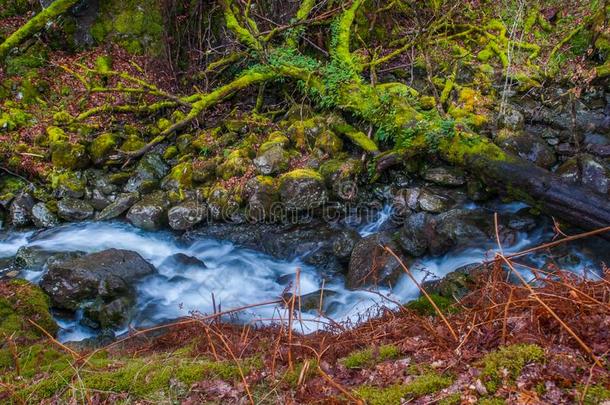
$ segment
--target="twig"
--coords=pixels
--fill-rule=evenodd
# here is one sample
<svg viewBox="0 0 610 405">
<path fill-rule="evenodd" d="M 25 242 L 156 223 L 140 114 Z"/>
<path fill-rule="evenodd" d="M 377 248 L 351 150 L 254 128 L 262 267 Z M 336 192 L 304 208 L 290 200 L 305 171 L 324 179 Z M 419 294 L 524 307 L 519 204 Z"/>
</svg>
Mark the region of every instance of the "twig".
<svg viewBox="0 0 610 405">
<path fill-rule="evenodd" d="M 446 317 L 445 316 L 422 286 L 419 284 L 410 271 L 401 259 L 394 253 L 392 249 L 386 246 L 382 247 L 395 258 L 409 277 L 426 298 L 446 325 L 451 333 L 456 342 L 459 341 L 458 336 Z"/>
</svg>

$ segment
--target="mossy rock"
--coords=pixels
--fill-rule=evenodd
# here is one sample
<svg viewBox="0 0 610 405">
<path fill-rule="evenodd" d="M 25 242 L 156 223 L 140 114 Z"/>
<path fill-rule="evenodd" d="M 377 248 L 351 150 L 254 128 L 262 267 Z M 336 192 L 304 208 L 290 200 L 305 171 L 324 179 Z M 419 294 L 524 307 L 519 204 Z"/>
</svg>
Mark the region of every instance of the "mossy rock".
<svg viewBox="0 0 610 405">
<path fill-rule="evenodd" d="M 146 145 L 146 143 L 142 138 L 135 134 L 130 134 L 127 138 L 122 144 L 120 148 L 121 151 L 127 152 L 131 152 L 139 150 L 141 148 Z"/>
<path fill-rule="evenodd" d="M 331 156 L 335 155 L 343 150 L 343 141 L 333 132 L 329 130 L 325 130 L 318 136 L 315 142 L 315 147 L 326 153 Z"/>
<path fill-rule="evenodd" d="M 12 336 L 17 338 L 30 339 L 35 339 L 44 336 L 44 333 L 28 321 L 31 320 L 37 324 L 52 336 L 59 330 L 50 312 L 50 301 L 40 288 L 24 280 L 11 280 L 13 281 L 0 283 L 0 290 L 3 292 L 0 295 L 0 336 L 7 337 Z"/>
<path fill-rule="evenodd" d="M 0 177 L 0 204 L 8 204 L 27 184 L 25 181 L 17 177 L 8 175 L 3 175 L 5 176 Z"/>
<path fill-rule="evenodd" d="M 216 172 L 218 177 L 223 179 L 228 180 L 234 177 L 242 176 L 246 172 L 248 168 L 252 163 L 251 159 L 247 158 L 247 152 L 245 153 L 241 150 L 238 150 L 231 152 L 224 162 L 217 167 Z"/>
<path fill-rule="evenodd" d="M 323 177 L 316 171 L 308 169 L 299 169 L 286 173 L 280 177 L 280 192 L 281 200 L 287 209 L 296 211 L 312 209 L 319 207 L 328 201 L 328 196 Z"/>
<path fill-rule="evenodd" d="M 214 185 L 209 192 L 207 200 L 210 213 L 215 220 L 229 220 L 237 211 L 241 204 L 241 198 L 239 197 L 238 190 L 228 190 L 224 187 L 220 185 Z"/>
<path fill-rule="evenodd" d="M 11 131 L 16 130 L 25 126 L 29 124 L 32 120 L 32 116 L 26 112 L 18 108 L 11 108 L 3 107 L 4 112 L 3 110 L 0 114 L 0 131 Z"/>
<path fill-rule="evenodd" d="M 98 18 L 91 28 L 91 35 L 98 44 L 107 41 L 112 41 L 119 44 L 129 52 L 135 54 L 146 54 L 152 56 L 160 56 L 163 51 L 163 19 L 159 3 L 143 0 L 108 0 L 100 3 Z"/>
<path fill-rule="evenodd" d="M 118 135 L 111 133 L 105 133 L 98 136 L 89 146 L 90 154 L 94 164 L 99 165 L 103 164 L 114 152 L 117 147 L 120 138 Z"/>
<path fill-rule="evenodd" d="M 86 187 L 86 177 L 82 175 L 82 173 L 78 172 L 59 170 L 61 171 L 55 170 L 50 173 L 48 180 L 55 196 L 61 198 L 65 197 L 80 198 L 85 195 Z"/>
</svg>

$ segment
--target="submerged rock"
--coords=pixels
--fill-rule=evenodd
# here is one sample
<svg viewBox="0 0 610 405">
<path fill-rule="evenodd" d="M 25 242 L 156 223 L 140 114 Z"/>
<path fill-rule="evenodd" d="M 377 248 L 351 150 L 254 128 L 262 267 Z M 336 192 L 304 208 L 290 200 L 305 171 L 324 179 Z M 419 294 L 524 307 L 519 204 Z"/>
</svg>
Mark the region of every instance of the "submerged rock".
<svg viewBox="0 0 610 405">
<path fill-rule="evenodd" d="M 41 287 L 50 297 L 54 307 L 73 311 L 88 304 L 87 315 L 103 327 L 107 327 L 119 325 L 127 319 L 127 311 L 135 298 L 135 291 L 133 283 L 143 277 L 154 273 L 156 269 L 136 252 L 116 249 L 111 249 L 70 260 L 53 262 L 48 264 L 48 270 L 41 280 Z M 121 313 L 117 314 L 117 308 L 121 308 Z"/>
<path fill-rule="evenodd" d="M 135 226 L 147 230 L 155 230 L 159 229 L 166 223 L 167 217 L 165 213 L 170 204 L 166 194 L 163 192 L 159 191 L 144 197 L 130 208 L 127 214 L 127 219 Z"/>
<path fill-rule="evenodd" d="M 163 262 L 161 266 L 166 266 L 178 269 L 185 268 L 192 268 L 207 269 L 207 267 L 203 261 L 195 257 L 191 256 L 181 253 L 176 253 L 166 258 Z"/>
</svg>

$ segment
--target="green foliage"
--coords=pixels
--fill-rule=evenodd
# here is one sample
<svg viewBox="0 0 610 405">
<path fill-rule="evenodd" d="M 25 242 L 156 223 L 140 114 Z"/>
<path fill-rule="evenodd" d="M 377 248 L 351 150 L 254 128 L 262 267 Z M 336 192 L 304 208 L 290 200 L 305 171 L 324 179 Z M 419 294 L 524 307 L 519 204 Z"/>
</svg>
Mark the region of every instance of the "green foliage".
<svg viewBox="0 0 610 405">
<path fill-rule="evenodd" d="M 488 354 L 481 361 L 483 368 L 481 375 L 485 385 L 489 392 L 494 392 L 501 386 L 504 375 L 506 374 L 509 380 L 514 381 L 521 373 L 524 366 L 530 363 L 541 362 L 544 360 L 544 350 L 538 346 L 533 344 L 517 344 L 509 346 L 502 347 L 496 351 Z"/>
<path fill-rule="evenodd" d="M 369 386 L 362 386 L 354 392 L 367 401 L 365 402 L 370 405 L 400 405 L 402 399 L 417 398 L 429 394 L 437 392 L 451 385 L 454 380 L 450 377 L 443 376 L 435 373 L 429 373 L 416 377 L 410 384 L 398 384 L 385 388 L 380 388 Z"/>
</svg>

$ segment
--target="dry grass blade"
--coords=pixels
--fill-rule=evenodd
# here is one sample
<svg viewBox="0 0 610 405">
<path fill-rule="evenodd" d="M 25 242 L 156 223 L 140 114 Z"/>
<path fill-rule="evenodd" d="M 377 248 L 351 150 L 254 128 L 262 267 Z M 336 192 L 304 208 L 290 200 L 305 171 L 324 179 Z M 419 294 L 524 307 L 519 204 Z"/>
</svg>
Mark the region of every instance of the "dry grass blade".
<svg viewBox="0 0 610 405">
<path fill-rule="evenodd" d="M 593 360 L 599 367 L 603 367 L 603 364 L 599 358 L 594 354 L 592 349 L 557 315 L 553 309 L 546 304 L 523 277 L 514 267 L 510 261 L 505 256 L 498 254 L 499 258 L 503 260 L 509 267 L 513 274 L 517 276 L 521 282 L 529 291 L 533 299 L 539 302 L 540 305 L 548 311 L 551 316 L 557 320 L 562 327 L 564 329 L 576 340 L 583 350 L 589 354 Z"/>
<path fill-rule="evenodd" d="M 70 354 L 75 361 L 80 359 L 81 358 L 80 354 L 68 347 L 58 341 L 48 332 L 34 321 L 30 319 L 28 319 L 29 322 L 38 329 L 53 343 L 59 347 L 63 350 Z"/>
</svg>

